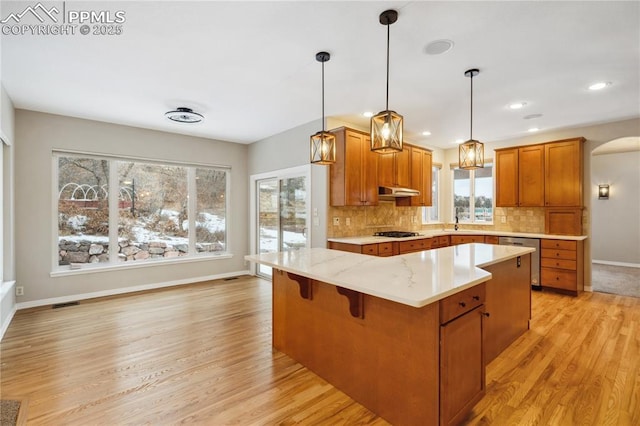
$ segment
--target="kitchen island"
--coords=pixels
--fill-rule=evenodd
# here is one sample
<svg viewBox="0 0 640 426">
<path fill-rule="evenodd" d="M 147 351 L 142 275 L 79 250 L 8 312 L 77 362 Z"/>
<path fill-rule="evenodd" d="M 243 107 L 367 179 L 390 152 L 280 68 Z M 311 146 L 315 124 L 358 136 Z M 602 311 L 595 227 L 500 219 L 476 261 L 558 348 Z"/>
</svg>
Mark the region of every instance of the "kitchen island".
<svg viewBox="0 0 640 426">
<path fill-rule="evenodd" d="M 481 244 L 469 244 L 384 258 L 324 249 L 310 249 L 246 256 L 247 260 L 273 267 L 273 346 L 298 361 L 369 409 L 394 424 L 455 424 L 461 421 L 484 394 L 485 359 L 488 348 L 495 352 L 527 330 L 530 316 L 530 254 L 533 249 Z M 486 326 L 496 319 L 491 328 Z"/>
</svg>

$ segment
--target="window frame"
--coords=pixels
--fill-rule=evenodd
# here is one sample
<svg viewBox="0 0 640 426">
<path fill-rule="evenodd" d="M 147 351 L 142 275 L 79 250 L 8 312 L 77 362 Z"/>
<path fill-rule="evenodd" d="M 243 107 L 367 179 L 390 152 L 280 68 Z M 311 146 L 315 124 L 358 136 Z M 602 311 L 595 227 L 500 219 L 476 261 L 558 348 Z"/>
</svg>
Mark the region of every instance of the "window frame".
<svg viewBox="0 0 640 426">
<path fill-rule="evenodd" d="M 433 180 L 433 174 L 436 170 L 437 181 L 435 187 L 435 195 L 432 191 L 432 206 L 424 207 L 422 209 L 422 225 L 435 224 L 442 223 L 441 216 L 441 204 L 440 200 L 441 188 L 441 178 L 442 164 L 438 163 L 432 163 L 432 182 Z M 431 213 L 434 208 L 433 203 L 435 202 L 436 206 L 435 207 L 437 216 L 435 220 L 431 220 Z"/>
<path fill-rule="evenodd" d="M 51 183 L 52 205 L 52 231 L 51 246 L 52 250 L 50 276 L 60 276 L 135 268 L 140 268 L 179 263 L 185 263 L 207 261 L 232 258 L 232 244 L 230 244 L 230 232 L 232 219 L 229 213 L 232 200 L 231 189 L 232 170 L 230 166 L 202 163 L 171 161 L 129 156 L 120 156 L 79 151 L 63 150 L 53 150 L 51 158 L 52 164 L 52 179 Z M 124 262 L 118 261 L 117 251 L 118 237 L 118 191 L 109 191 L 108 195 L 109 207 L 109 262 L 84 264 L 78 269 L 71 269 L 71 265 L 59 265 L 59 252 L 57 248 L 59 243 L 58 212 L 59 203 L 58 196 L 59 177 L 58 168 L 60 157 L 75 157 L 109 161 L 109 176 L 107 186 L 114 182 L 119 185 L 117 162 L 133 162 L 182 167 L 186 168 L 188 191 L 189 243 L 190 249 L 188 254 L 179 257 L 150 259 L 139 261 Z M 197 253 L 190 248 L 196 245 L 193 218 L 194 223 L 197 215 L 196 201 L 197 193 L 195 174 L 197 168 L 207 168 L 225 172 L 225 250 L 220 252 L 209 252 Z"/>
<path fill-rule="evenodd" d="M 491 176 L 492 184 L 491 182 L 492 192 L 492 210 L 491 221 L 484 221 L 482 222 L 476 221 L 475 214 L 470 215 L 471 220 L 465 221 L 460 220 L 459 223 L 463 224 L 480 225 L 480 226 L 485 225 L 494 226 L 495 204 L 495 169 L 493 159 L 485 159 L 485 167 L 490 164 L 492 171 Z M 460 170 L 459 165 L 456 163 L 451 165 L 451 221 L 455 222 L 456 211 L 455 202 L 455 178 L 454 176 L 455 170 Z M 470 203 L 473 201 L 473 207 L 475 210 L 475 201 L 476 197 L 475 186 L 475 170 L 469 170 L 470 190 Z"/>
</svg>

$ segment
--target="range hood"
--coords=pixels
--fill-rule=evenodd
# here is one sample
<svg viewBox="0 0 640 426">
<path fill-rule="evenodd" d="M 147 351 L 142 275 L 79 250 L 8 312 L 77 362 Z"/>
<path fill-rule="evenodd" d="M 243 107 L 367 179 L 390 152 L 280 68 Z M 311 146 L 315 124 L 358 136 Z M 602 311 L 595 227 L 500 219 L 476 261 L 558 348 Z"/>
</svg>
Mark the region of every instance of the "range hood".
<svg viewBox="0 0 640 426">
<path fill-rule="evenodd" d="M 380 199 L 393 199 L 401 197 L 405 197 L 420 196 L 420 191 L 413 189 L 400 187 L 396 187 L 380 186 L 378 192 Z"/>
</svg>

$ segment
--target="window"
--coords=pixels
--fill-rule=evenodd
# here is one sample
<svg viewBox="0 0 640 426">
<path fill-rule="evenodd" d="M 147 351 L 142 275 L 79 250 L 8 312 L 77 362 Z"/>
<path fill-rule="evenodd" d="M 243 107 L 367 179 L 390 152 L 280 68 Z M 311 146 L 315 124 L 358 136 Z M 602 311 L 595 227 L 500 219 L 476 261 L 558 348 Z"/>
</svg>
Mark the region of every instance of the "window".
<svg viewBox="0 0 640 426">
<path fill-rule="evenodd" d="M 430 223 L 439 222 L 439 198 L 438 200 L 439 192 L 439 177 L 441 165 L 437 164 L 432 166 L 432 206 L 423 208 L 423 214 L 422 223 Z"/>
<path fill-rule="evenodd" d="M 58 267 L 69 265 L 74 269 L 87 264 L 110 264 L 138 262 L 208 254 L 221 254 L 226 252 L 226 226 L 228 170 L 219 168 L 80 156 L 54 153 L 57 177 L 57 204 L 58 232 L 57 239 Z M 117 188 L 115 192 L 109 191 L 113 186 Z"/>
<path fill-rule="evenodd" d="M 453 187 L 454 201 L 453 206 L 454 218 L 457 215 L 460 222 L 476 223 L 493 223 L 493 187 L 492 164 L 485 164 L 484 168 L 472 170 L 465 170 L 457 168 L 453 168 Z"/>
</svg>

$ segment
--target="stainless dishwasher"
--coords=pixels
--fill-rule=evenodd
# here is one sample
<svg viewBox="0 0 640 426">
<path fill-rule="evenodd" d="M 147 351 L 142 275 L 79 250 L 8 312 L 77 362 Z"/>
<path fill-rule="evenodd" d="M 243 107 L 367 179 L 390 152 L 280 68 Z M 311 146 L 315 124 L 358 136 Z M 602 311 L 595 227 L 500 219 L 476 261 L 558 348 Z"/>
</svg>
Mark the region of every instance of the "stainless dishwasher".
<svg viewBox="0 0 640 426">
<path fill-rule="evenodd" d="M 542 289 L 540 281 L 540 240 L 533 238 L 509 237 L 499 237 L 499 245 L 508 245 L 535 248 L 535 252 L 531 253 L 531 281 L 532 289 L 536 290 L 540 290 Z"/>
</svg>

